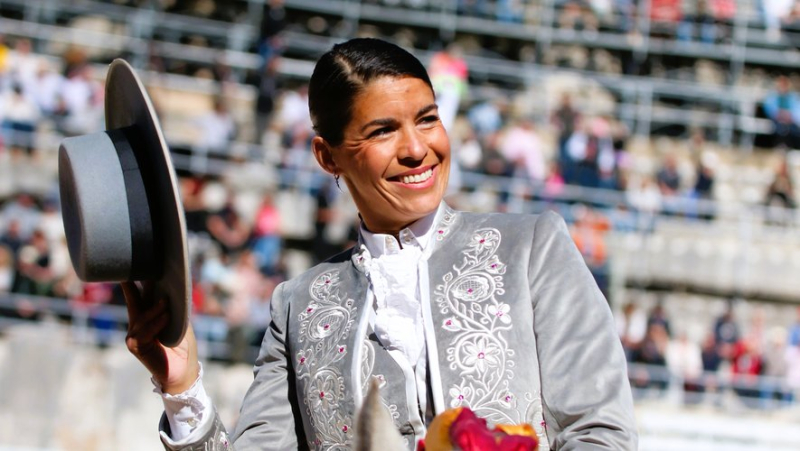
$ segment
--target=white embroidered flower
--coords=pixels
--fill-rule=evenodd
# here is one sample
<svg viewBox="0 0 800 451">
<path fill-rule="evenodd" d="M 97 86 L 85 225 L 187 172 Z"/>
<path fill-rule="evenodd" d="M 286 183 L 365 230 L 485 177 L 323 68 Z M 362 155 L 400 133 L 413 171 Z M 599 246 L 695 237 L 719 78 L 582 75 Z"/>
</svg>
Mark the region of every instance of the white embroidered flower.
<svg viewBox="0 0 800 451">
<path fill-rule="evenodd" d="M 505 408 L 515 408 L 517 404 L 516 397 L 509 391 L 504 391 L 499 394 L 498 402 Z"/>
<path fill-rule="evenodd" d="M 318 411 L 321 409 L 325 410 L 335 408 L 338 403 L 338 397 L 336 391 L 338 387 L 337 386 L 336 380 L 330 377 L 317 377 L 312 383 L 307 396 L 312 405 L 312 409 Z"/>
<path fill-rule="evenodd" d="M 449 390 L 449 396 L 451 397 L 450 406 L 452 408 L 456 408 L 462 406 L 462 404 L 468 404 L 469 400 L 472 390 L 469 386 L 452 386 Z"/>
<path fill-rule="evenodd" d="M 452 293 L 455 298 L 466 301 L 482 301 L 490 297 L 494 290 L 492 285 L 487 277 L 480 275 L 473 275 L 471 276 L 465 277 L 454 285 L 452 289 Z"/>
<path fill-rule="evenodd" d="M 504 324 L 508 324 L 511 322 L 511 318 L 508 314 L 510 310 L 510 306 L 507 304 L 501 303 L 497 305 L 490 305 L 487 310 L 490 315 L 497 318 Z"/>
<path fill-rule="evenodd" d="M 492 274 L 498 274 L 496 275 L 504 274 L 506 269 L 506 265 L 500 261 L 496 255 L 489 259 L 486 263 L 485 267 L 486 271 Z"/>
<path fill-rule="evenodd" d="M 450 317 L 443 320 L 442 327 L 446 330 L 451 332 L 455 332 L 461 330 L 462 326 L 460 321 L 454 317 Z"/>
<path fill-rule="evenodd" d="M 500 362 L 499 358 L 500 350 L 496 345 L 490 342 L 486 338 L 482 337 L 473 342 L 468 342 L 464 344 L 464 351 L 466 354 L 463 361 L 466 366 L 474 368 L 480 373 L 484 373 L 489 368 L 499 366 Z"/>
<path fill-rule="evenodd" d="M 484 251 L 494 249 L 498 243 L 499 239 L 499 235 L 492 230 L 482 230 L 475 234 L 469 244 L 470 248 L 474 249 L 475 252 L 480 253 Z"/>
</svg>

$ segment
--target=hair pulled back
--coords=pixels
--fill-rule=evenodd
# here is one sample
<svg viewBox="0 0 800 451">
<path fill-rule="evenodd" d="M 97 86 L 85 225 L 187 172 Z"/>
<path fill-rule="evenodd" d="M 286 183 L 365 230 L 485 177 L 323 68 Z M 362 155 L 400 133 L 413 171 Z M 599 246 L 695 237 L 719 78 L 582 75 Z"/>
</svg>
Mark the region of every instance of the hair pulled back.
<svg viewBox="0 0 800 451">
<path fill-rule="evenodd" d="M 357 38 L 336 45 L 319 59 L 312 74 L 309 85 L 309 109 L 315 132 L 334 147 L 342 143 L 344 130 L 352 118 L 352 107 L 355 97 L 372 81 L 383 76 L 400 77 L 412 77 L 422 80 L 432 89 L 431 81 L 422 63 L 409 52 L 394 44 L 382 40 L 370 38 Z"/>
</svg>

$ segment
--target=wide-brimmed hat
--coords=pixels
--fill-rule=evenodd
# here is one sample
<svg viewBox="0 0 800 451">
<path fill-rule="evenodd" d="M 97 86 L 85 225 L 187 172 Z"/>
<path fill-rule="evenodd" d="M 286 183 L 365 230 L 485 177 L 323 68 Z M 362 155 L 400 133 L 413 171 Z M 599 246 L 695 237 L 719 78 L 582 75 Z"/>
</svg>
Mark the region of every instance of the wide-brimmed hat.
<svg viewBox="0 0 800 451">
<path fill-rule="evenodd" d="M 105 88 L 105 107 L 106 131 L 64 139 L 59 150 L 59 176 L 63 218 L 70 257 L 80 279 L 91 282 L 152 281 L 155 290 L 153 299 L 165 298 L 170 311 L 170 322 L 158 337 L 165 346 L 176 346 L 181 340 L 187 328 L 191 292 L 186 241 L 185 221 L 175 173 L 165 141 L 151 102 L 140 80 L 126 61 L 117 59 L 109 67 Z"/>
</svg>

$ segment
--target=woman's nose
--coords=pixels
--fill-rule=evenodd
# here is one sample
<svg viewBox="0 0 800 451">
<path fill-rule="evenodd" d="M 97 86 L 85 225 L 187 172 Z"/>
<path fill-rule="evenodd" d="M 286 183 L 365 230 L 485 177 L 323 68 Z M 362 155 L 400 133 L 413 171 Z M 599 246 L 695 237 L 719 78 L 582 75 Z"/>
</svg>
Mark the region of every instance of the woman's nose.
<svg viewBox="0 0 800 451">
<path fill-rule="evenodd" d="M 398 150 L 398 158 L 402 160 L 409 159 L 407 160 L 421 161 L 427 153 L 427 146 L 421 133 L 415 128 L 412 129 L 403 133 L 403 137 Z"/>
</svg>

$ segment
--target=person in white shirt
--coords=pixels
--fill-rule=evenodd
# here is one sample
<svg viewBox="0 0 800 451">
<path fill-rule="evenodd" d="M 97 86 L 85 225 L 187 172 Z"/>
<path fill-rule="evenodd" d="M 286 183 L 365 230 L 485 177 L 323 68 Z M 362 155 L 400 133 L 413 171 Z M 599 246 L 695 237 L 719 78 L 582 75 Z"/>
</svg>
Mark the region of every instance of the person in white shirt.
<svg viewBox="0 0 800 451">
<path fill-rule="evenodd" d="M 571 240 L 563 220 L 553 213 L 537 215 L 475 214 L 455 211 L 442 201 L 448 185 L 450 142 L 439 117 L 430 80 L 421 63 L 407 51 L 379 39 L 354 39 L 335 46 L 319 60 L 309 83 L 309 107 L 316 134 L 311 148 L 320 166 L 346 185 L 361 215 L 359 244 L 275 288 L 271 301 L 270 323 L 255 364 L 254 381 L 243 402 L 235 430 L 229 437 L 204 389 L 191 326 L 177 348 L 166 348 L 155 339 L 168 321 L 164 300 L 154 300 L 148 310 L 138 307 L 144 292 L 131 283 L 123 284 L 129 307 L 128 349 L 151 371 L 157 392 L 163 395 L 166 411 L 160 425 L 162 441 L 167 449 L 200 450 L 249 449 L 351 449 L 356 443 L 355 416 L 371 383 L 378 385 L 381 400 L 408 450 L 414 449 L 434 415 L 453 407 L 467 407 L 490 423 L 529 423 L 540 437 L 540 449 L 636 449 L 637 438 L 624 356 L 607 303 Z"/>
</svg>

